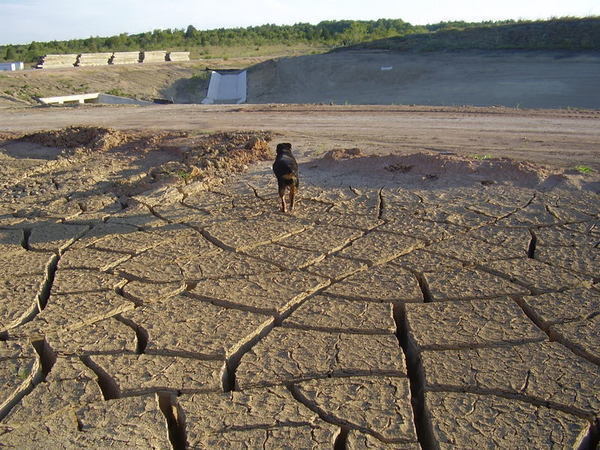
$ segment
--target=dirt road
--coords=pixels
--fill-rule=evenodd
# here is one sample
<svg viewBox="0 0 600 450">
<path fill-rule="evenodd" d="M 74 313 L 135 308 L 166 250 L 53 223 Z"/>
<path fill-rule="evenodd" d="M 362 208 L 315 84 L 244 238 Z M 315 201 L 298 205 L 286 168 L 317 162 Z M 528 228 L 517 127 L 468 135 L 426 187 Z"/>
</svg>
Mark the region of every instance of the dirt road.
<svg viewBox="0 0 600 450">
<path fill-rule="evenodd" d="M 358 147 L 366 153 L 411 153 L 416 151 L 453 152 L 464 155 L 491 156 L 504 156 L 567 168 L 584 165 L 600 171 L 600 111 L 571 110 L 523 110 L 503 108 L 471 108 L 387 106 L 253 105 L 224 106 L 186 105 L 158 105 L 146 107 L 114 106 L 92 106 L 61 108 L 6 108 L 0 110 L 0 126 L 3 131 L 21 132 L 77 125 L 109 126 L 120 129 L 213 131 L 218 130 L 248 130 L 267 129 L 279 134 L 276 139 L 289 140 L 308 158 L 320 155 L 334 148 Z"/>
</svg>

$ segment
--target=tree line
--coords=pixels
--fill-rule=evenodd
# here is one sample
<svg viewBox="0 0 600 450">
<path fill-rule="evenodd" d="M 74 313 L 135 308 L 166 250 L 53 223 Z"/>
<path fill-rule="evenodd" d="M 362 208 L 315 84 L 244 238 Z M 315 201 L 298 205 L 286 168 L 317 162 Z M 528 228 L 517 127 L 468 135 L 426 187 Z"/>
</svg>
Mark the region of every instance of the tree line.
<svg viewBox="0 0 600 450">
<path fill-rule="evenodd" d="M 396 51 L 415 51 L 419 52 L 465 50 L 537 50 L 596 51 L 600 50 L 600 17 L 589 17 L 584 19 L 572 18 L 564 18 L 545 21 L 532 21 L 514 22 L 490 25 L 482 24 L 470 24 L 458 23 L 446 24 L 430 33 L 422 33 L 360 43 L 350 47 L 361 49 L 384 49 Z"/>
<path fill-rule="evenodd" d="M 184 50 L 189 51 L 210 47 L 245 46 L 309 44 L 336 47 L 353 45 L 365 42 L 419 34 L 428 34 L 451 30 L 464 30 L 479 27 L 495 27 L 524 22 L 511 21 L 492 21 L 476 23 L 462 22 L 441 22 L 436 24 L 421 26 L 415 26 L 400 19 L 381 19 L 373 21 L 341 20 L 337 21 L 324 21 L 314 25 L 307 23 L 300 23 L 292 25 L 278 25 L 270 24 L 241 28 L 222 28 L 210 30 L 198 30 L 192 24 L 185 29 L 157 29 L 153 31 L 136 34 L 123 33 L 109 37 L 93 37 L 63 41 L 33 42 L 29 44 L 0 46 L 0 60 L 32 62 L 42 55 L 48 54 L 86 53 L 116 51 Z"/>
</svg>

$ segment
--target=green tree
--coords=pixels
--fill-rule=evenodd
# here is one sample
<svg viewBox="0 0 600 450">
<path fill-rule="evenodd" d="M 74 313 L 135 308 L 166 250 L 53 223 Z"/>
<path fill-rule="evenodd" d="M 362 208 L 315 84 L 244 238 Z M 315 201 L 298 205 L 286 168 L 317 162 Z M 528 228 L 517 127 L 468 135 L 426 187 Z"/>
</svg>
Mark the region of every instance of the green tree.
<svg viewBox="0 0 600 450">
<path fill-rule="evenodd" d="M 359 43 L 365 40 L 368 32 L 367 24 L 363 22 L 352 22 L 348 28 L 340 35 L 340 42 L 344 45 L 350 45 Z"/>
<path fill-rule="evenodd" d="M 8 45 L 6 49 L 5 59 L 9 61 L 14 61 L 16 58 L 16 52 L 13 46 L 12 45 Z"/>
<path fill-rule="evenodd" d="M 193 25 L 189 25 L 186 30 L 185 34 L 185 38 L 188 39 L 195 39 L 197 36 L 197 30 Z"/>
</svg>

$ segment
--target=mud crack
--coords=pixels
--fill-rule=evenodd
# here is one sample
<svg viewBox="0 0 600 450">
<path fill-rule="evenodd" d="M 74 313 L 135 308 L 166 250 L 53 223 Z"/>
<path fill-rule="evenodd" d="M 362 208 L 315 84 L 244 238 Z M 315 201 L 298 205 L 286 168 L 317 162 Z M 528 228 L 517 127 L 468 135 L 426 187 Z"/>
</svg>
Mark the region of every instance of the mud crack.
<svg viewBox="0 0 600 450">
<path fill-rule="evenodd" d="M 417 352 L 411 343 L 408 331 L 408 322 L 406 316 L 405 306 L 402 304 L 395 303 L 393 312 L 396 325 L 396 336 L 405 356 L 406 360 L 407 374 L 409 381 L 411 396 L 411 400 L 417 437 L 420 444 L 423 449 L 438 449 L 439 447 L 433 433 L 433 427 L 427 415 L 425 401 L 425 384 L 421 362 Z"/>
<path fill-rule="evenodd" d="M 169 440 L 171 443 L 173 450 L 183 450 L 187 448 L 184 416 L 177 402 L 174 394 L 167 392 L 158 392 L 156 396 L 159 407 L 167 423 L 167 431 Z"/>
<path fill-rule="evenodd" d="M 534 259 L 535 258 L 535 254 L 537 242 L 537 237 L 534 230 L 530 227 L 529 231 L 531 235 L 531 239 L 529 243 L 528 250 L 527 252 L 528 258 Z"/>
<path fill-rule="evenodd" d="M 148 344 L 149 338 L 149 332 L 140 325 L 136 323 L 132 320 L 125 318 L 119 314 L 113 316 L 116 320 L 131 328 L 135 332 L 136 338 L 136 354 L 144 354 Z"/>
<path fill-rule="evenodd" d="M 120 389 L 116 381 L 101 367 L 97 364 L 88 356 L 81 356 L 80 359 L 82 363 L 94 372 L 97 377 L 97 382 L 103 395 L 104 400 L 109 400 L 121 398 L 121 394 Z"/>
</svg>

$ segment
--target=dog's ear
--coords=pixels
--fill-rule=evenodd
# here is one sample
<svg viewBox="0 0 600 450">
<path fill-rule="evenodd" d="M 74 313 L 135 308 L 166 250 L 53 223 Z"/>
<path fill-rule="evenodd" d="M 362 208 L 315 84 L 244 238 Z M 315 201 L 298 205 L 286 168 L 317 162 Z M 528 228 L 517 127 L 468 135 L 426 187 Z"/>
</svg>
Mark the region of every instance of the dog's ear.
<svg viewBox="0 0 600 450">
<path fill-rule="evenodd" d="M 286 150 L 290 150 L 292 149 L 292 145 L 289 143 L 278 143 L 277 146 L 276 151 L 277 149 L 277 153 L 279 153 Z"/>
</svg>

